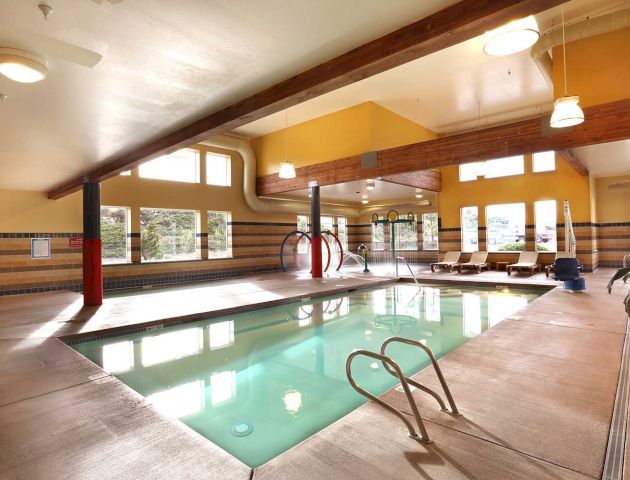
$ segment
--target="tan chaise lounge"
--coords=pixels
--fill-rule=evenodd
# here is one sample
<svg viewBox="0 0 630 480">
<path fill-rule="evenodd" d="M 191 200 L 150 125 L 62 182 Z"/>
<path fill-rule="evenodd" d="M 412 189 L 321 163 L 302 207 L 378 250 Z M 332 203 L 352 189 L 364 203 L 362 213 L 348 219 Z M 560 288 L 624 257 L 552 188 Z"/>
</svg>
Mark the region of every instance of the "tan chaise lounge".
<svg viewBox="0 0 630 480">
<path fill-rule="evenodd" d="M 539 265 L 537 264 L 538 252 L 521 252 L 518 259 L 517 263 L 512 264 L 507 266 L 507 274 L 511 276 L 512 270 L 525 270 L 529 271 L 530 277 L 537 270 L 539 269 Z"/>
<path fill-rule="evenodd" d="M 442 261 L 430 264 L 431 270 L 434 273 L 436 268 L 448 268 L 451 273 L 453 269 L 459 265 L 459 259 L 462 253 L 458 251 L 448 251 L 445 255 Z"/>
<path fill-rule="evenodd" d="M 484 251 L 477 251 L 472 253 L 471 257 L 469 262 L 462 263 L 458 265 L 457 269 L 460 274 L 463 269 L 471 269 L 476 270 L 478 274 L 484 269 L 489 270 L 490 266 L 486 261 L 487 260 L 488 252 Z"/>
</svg>

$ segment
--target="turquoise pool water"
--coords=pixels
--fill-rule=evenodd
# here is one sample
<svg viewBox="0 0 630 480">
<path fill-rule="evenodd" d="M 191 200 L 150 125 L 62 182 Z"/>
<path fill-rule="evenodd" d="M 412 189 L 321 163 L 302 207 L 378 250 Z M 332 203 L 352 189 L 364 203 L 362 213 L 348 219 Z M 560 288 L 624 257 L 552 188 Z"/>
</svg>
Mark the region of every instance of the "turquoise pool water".
<svg viewBox="0 0 630 480">
<path fill-rule="evenodd" d="M 345 373 L 345 359 L 354 348 L 377 350 L 386 338 L 395 335 L 424 340 L 438 357 L 493 326 L 541 294 L 528 290 L 426 286 L 421 295 L 413 284 L 400 284 L 388 288 L 360 291 L 310 302 L 301 302 L 136 334 L 76 344 L 74 348 L 144 396 L 163 412 L 178 419 L 252 467 L 259 466 L 340 418 L 366 401 L 349 386 Z M 380 364 L 370 359 L 358 357 L 352 367 L 357 381 L 379 395 L 396 384 L 396 379 L 385 372 Z M 411 346 L 393 344 L 388 352 L 409 375 L 428 365 L 427 358 Z"/>
</svg>

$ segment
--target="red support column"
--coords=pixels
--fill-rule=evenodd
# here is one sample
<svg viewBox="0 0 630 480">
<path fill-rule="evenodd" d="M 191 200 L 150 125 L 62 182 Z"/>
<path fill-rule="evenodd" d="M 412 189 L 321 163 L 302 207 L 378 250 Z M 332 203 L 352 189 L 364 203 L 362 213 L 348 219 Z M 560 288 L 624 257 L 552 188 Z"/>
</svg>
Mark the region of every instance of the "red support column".
<svg viewBox="0 0 630 480">
<path fill-rule="evenodd" d="M 100 220 L 100 184 L 93 182 L 85 182 L 83 185 L 83 284 L 84 306 L 98 306 L 103 304 L 103 287 L 101 254 Z"/>
<path fill-rule="evenodd" d="M 312 230 L 311 241 L 311 262 L 312 278 L 320 278 L 323 276 L 322 257 L 322 247 L 320 209 L 320 197 L 319 186 L 310 186 L 311 198 L 311 218 Z"/>
</svg>

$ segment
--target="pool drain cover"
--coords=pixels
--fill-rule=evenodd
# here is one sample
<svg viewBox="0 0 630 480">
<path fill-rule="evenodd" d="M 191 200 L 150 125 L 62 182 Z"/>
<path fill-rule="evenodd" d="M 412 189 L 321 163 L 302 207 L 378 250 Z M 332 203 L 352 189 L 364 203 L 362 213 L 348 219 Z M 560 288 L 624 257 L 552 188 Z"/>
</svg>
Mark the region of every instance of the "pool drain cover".
<svg viewBox="0 0 630 480">
<path fill-rule="evenodd" d="M 247 423 L 238 423 L 232 426 L 232 434 L 239 437 L 243 437 L 248 435 L 252 433 L 253 429 L 253 426 Z"/>
</svg>

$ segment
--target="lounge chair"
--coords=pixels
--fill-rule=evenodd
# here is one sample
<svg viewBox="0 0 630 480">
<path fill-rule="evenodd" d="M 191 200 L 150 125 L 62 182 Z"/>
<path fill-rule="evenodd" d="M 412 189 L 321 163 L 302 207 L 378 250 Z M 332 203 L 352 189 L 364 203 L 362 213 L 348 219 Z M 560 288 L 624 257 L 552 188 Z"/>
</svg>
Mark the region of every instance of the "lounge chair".
<svg viewBox="0 0 630 480">
<path fill-rule="evenodd" d="M 538 256 L 538 252 L 532 251 L 520 252 L 518 262 L 507 266 L 507 272 L 510 276 L 513 270 L 525 270 L 529 271 L 530 276 L 533 275 L 534 271 L 538 270 L 539 266 L 537 263 Z"/>
<path fill-rule="evenodd" d="M 471 257 L 469 262 L 462 263 L 457 266 L 458 272 L 461 273 L 463 269 L 471 269 L 476 270 L 479 274 L 484 268 L 489 270 L 490 266 L 486 261 L 487 260 L 488 252 L 484 251 L 477 251 L 472 253 Z"/>
<path fill-rule="evenodd" d="M 547 277 L 549 277 L 550 273 L 555 271 L 555 263 L 558 259 L 563 258 L 574 258 L 574 254 L 570 252 L 557 252 L 554 260 L 554 264 L 548 265 L 544 268 L 546 276 Z M 581 269 L 581 266 L 579 264 L 579 260 L 578 262 L 578 269 Z"/>
<path fill-rule="evenodd" d="M 458 251 L 448 251 L 445 255 L 442 261 L 430 264 L 431 270 L 434 273 L 436 268 L 448 268 L 452 273 L 453 268 L 459 266 L 459 259 L 462 253 Z"/>
</svg>

